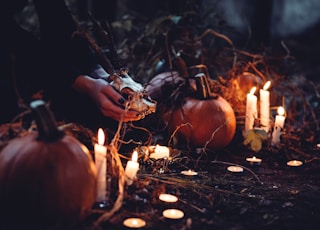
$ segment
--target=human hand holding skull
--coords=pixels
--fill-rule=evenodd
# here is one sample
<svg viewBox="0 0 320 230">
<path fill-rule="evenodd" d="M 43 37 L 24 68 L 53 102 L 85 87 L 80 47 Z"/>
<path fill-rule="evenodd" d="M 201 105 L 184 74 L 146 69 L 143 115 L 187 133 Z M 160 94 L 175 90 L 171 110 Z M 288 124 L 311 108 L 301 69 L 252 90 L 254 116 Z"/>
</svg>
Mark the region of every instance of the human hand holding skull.
<svg viewBox="0 0 320 230">
<path fill-rule="evenodd" d="M 149 114 L 155 112 L 156 108 L 156 101 L 152 100 L 146 93 L 143 86 L 139 83 L 133 80 L 128 74 L 128 70 L 126 69 L 121 69 L 118 74 L 111 76 L 110 79 L 112 80 L 110 84 L 126 98 L 126 104 L 128 108 L 128 109 L 136 111 L 144 117 L 144 116 Z"/>
<path fill-rule="evenodd" d="M 118 121 L 128 122 L 129 121 L 136 121 L 142 119 L 149 114 L 155 112 L 156 108 L 156 102 L 150 99 L 144 92 L 144 88 L 140 83 L 136 82 L 128 75 L 127 70 L 123 69 L 116 74 L 110 76 L 101 69 L 97 69 L 92 76 L 83 75 L 79 76 L 75 81 L 72 87 L 79 92 L 87 94 L 95 103 L 103 115 Z"/>
</svg>

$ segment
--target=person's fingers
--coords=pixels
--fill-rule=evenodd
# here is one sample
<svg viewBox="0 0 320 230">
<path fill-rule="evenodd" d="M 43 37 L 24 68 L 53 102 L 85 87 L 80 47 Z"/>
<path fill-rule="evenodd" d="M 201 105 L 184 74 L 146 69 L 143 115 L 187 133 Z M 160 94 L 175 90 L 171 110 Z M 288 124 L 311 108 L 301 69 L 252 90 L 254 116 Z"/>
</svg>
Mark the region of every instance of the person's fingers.
<svg viewBox="0 0 320 230">
<path fill-rule="evenodd" d="M 139 113 L 136 111 L 130 110 L 126 110 L 125 107 L 125 103 L 126 101 L 119 92 L 110 85 L 105 85 L 101 90 L 101 92 L 103 96 L 100 101 L 102 102 L 99 107 L 100 107 L 100 110 L 104 116 L 107 116 L 112 118 L 118 121 L 122 121 L 124 122 L 142 120 L 140 119 L 144 118 L 144 114 Z"/>
<path fill-rule="evenodd" d="M 115 105 L 111 102 L 109 103 L 105 103 L 100 109 L 103 115 L 106 116 L 113 118 L 114 120 L 126 122 L 131 121 L 136 121 L 141 119 L 145 116 L 141 114 L 136 112 L 137 111 L 126 110 L 116 105 Z"/>
<path fill-rule="evenodd" d="M 101 94 L 102 93 L 116 104 L 119 105 L 123 105 L 125 101 L 125 100 L 121 94 L 115 89 L 111 85 L 107 85 L 101 90 Z"/>
</svg>

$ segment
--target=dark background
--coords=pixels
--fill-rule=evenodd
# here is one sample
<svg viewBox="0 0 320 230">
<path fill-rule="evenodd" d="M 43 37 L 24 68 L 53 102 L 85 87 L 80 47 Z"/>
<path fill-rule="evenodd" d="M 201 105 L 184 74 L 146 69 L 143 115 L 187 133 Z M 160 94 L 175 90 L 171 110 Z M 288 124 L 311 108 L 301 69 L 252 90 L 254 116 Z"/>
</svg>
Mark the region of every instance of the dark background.
<svg viewBox="0 0 320 230">
<path fill-rule="evenodd" d="M 235 44 L 240 49 L 247 47 L 254 49 L 258 49 L 262 47 L 271 47 L 280 48 L 282 42 L 304 67 L 305 73 L 308 77 L 316 80 L 320 71 L 318 65 L 318 54 L 320 50 L 319 40 L 320 36 L 320 2 L 316 0 L 306 0 L 302 1 L 296 0 L 244 0 L 240 1 L 234 0 L 174 0 L 66 0 L 66 1 L 70 9 L 79 21 L 84 21 L 88 20 L 88 11 L 92 12 L 98 19 L 106 19 L 110 22 L 112 22 L 126 18 L 134 18 L 132 26 L 140 27 L 140 23 L 133 24 L 139 20 L 146 22 L 165 15 L 179 15 L 192 10 L 197 12 L 200 18 L 204 19 L 207 25 L 220 32 L 228 36 Z M 29 29 L 37 33 L 38 29 L 37 19 L 32 6 L 32 0 L 29 5 L 17 19 Z M 119 37 L 117 41 L 119 44 L 125 38 Z"/>
</svg>

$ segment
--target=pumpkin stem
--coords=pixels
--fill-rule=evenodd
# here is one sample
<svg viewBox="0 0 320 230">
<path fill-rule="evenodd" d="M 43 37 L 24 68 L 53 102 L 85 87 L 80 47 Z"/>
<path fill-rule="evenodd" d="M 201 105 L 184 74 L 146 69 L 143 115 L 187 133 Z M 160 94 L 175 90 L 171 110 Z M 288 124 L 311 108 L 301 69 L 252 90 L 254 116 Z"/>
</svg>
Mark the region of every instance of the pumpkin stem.
<svg viewBox="0 0 320 230">
<path fill-rule="evenodd" d="M 211 99 L 215 99 L 219 96 L 214 93 L 211 92 L 210 87 L 206 76 L 204 73 L 200 73 L 195 76 L 196 82 L 197 92 L 197 96 L 202 100 Z"/>
<path fill-rule="evenodd" d="M 38 130 L 38 140 L 51 141 L 55 141 L 63 136 L 64 136 L 64 132 L 58 129 L 57 124 L 56 126 L 56 121 L 50 109 L 46 106 L 44 101 L 40 100 L 35 100 L 30 103 L 30 107 L 35 117 Z"/>
</svg>

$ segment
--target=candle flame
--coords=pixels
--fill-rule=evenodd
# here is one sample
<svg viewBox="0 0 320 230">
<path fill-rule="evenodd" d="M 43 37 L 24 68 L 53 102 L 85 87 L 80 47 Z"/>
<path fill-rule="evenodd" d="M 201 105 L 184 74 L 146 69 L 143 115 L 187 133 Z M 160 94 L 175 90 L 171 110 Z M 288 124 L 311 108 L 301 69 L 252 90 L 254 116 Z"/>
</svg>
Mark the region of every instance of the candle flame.
<svg viewBox="0 0 320 230">
<path fill-rule="evenodd" d="M 103 131 L 102 128 L 99 128 L 98 131 L 98 144 L 100 145 L 104 145 L 105 140 L 105 136 Z"/>
<path fill-rule="evenodd" d="M 270 86 L 271 85 L 271 81 L 267 81 L 264 86 L 263 89 L 263 90 L 267 90 Z"/>
<path fill-rule="evenodd" d="M 253 157 L 254 161 L 256 158 L 254 155 Z"/>
<path fill-rule="evenodd" d="M 132 155 L 132 161 L 137 162 L 138 158 L 138 154 L 137 151 L 134 151 Z"/>
<path fill-rule="evenodd" d="M 250 94 L 254 94 L 256 90 L 256 87 L 254 87 L 250 90 Z"/>
<path fill-rule="evenodd" d="M 133 225 L 137 225 L 138 223 L 139 222 L 135 219 L 133 219 L 132 222 Z"/>
<path fill-rule="evenodd" d="M 281 107 L 278 107 L 277 111 L 279 115 L 283 116 L 285 113 L 285 109 L 284 108 L 280 106 Z"/>
</svg>

